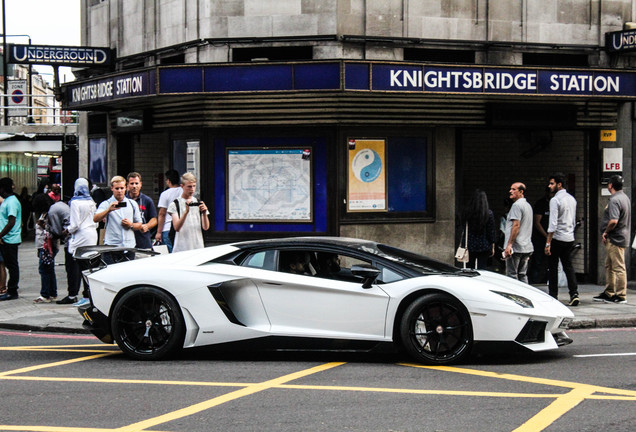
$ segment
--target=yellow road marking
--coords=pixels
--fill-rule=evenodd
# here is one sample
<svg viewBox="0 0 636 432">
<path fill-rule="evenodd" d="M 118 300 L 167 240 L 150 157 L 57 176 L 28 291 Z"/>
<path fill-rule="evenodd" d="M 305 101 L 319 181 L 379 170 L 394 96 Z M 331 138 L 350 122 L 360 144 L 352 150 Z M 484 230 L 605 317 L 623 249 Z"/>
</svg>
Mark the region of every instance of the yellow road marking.
<svg viewBox="0 0 636 432">
<path fill-rule="evenodd" d="M 419 364 L 400 364 L 404 366 L 428 369 L 467 374 L 471 375 L 515 381 L 525 382 L 544 385 L 568 388 L 577 388 L 590 385 L 574 382 L 525 376 L 511 374 L 507 374 L 485 371 L 446 366 L 427 366 Z M 593 386 L 596 392 L 615 394 L 636 397 L 636 391 L 619 389 L 600 386 Z"/>
<path fill-rule="evenodd" d="M 594 393 L 607 393 L 616 395 L 629 396 L 631 399 L 636 397 L 636 391 L 617 389 L 578 383 L 566 381 L 507 374 L 445 366 L 428 366 L 412 364 L 402 364 L 407 366 L 458 373 L 515 381 L 525 382 L 544 385 L 571 388 L 571 391 L 563 395 L 557 396 L 555 400 L 547 407 L 542 410 L 518 428 L 512 432 L 538 432 L 542 431 L 586 399 L 604 399 L 608 397 L 615 398 L 619 396 L 595 396 Z"/>
<path fill-rule="evenodd" d="M 0 430 L 5 431 L 33 432 L 113 432 L 115 429 L 103 428 L 91 428 L 69 427 L 60 427 L 38 426 L 28 426 L 6 425 L 0 425 Z M 145 432 L 160 432 L 155 430 L 148 430 Z"/>
<path fill-rule="evenodd" d="M 320 372 L 345 364 L 344 362 L 333 362 L 300 371 L 260 383 L 254 384 L 227 394 L 178 410 L 153 418 L 139 422 L 117 429 L 118 432 L 124 432 L 143 431 L 150 427 L 188 416 L 239 398 L 257 393 L 283 384 L 287 382 Z"/>
<path fill-rule="evenodd" d="M 119 351 L 86 350 L 97 354 L 73 359 L 28 367 L 0 373 L 0 380 L 77 382 L 196 386 L 243 387 L 230 393 L 165 414 L 116 429 L 100 428 L 81 428 L 33 426 L 0 425 L 1 431 L 54 432 L 123 432 L 142 431 L 151 432 L 148 428 L 191 415 L 236 399 L 274 388 L 302 390 L 348 391 L 478 397 L 534 398 L 554 399 L 549 405 L 512 432 L 538 432 L 542 431 L 585 400 L 609 400 L 636 401 L 636 391 L 605 387 L 566 381 L 446 366 L 429 366 L 405 363 L 399 364 L 404 366 L 485 377 L 565 388 L 570 389 L 568 393 L 522 393 L 438 390 L 337 386 L 306 385 L 286 384 L 290 381 L 345 364 L 344 362 L 329 363 L 259 383 L 238 383 L 144 380 L 88 378 L 67 378 L 20 376 L 15 375 L 42 369 L 61 366 L 122 353 Z M 80 352 L 76 348 L 102 346 L 104 344 L 90 344 L 92 345 L 42 346 L 0 348 L 0 350 L 53 351 Z"/>
<path fill-rule="evenodd" d="M 12 370 L 10 371 L 0 372 L 0 378 L 5 376 L 10 375 L 25 373 L 46 368 L 61 366 L 65 365 L 104 357 L 116 354 L 119 354 L 119 352 L 114 352 L 110 353 L 104 353 L 73 359 L 33 366 Z"/>
<path fill-rule="evenodd" d="M 586 399 L 597 390 L 593 386 L 581 385 L 564 395 L 559 397 L 547 407 L 542 410 L 521 426 L 512 432 L 534 432 L 541 431 L 548 427 L 568 412 Z"/>
</svg>

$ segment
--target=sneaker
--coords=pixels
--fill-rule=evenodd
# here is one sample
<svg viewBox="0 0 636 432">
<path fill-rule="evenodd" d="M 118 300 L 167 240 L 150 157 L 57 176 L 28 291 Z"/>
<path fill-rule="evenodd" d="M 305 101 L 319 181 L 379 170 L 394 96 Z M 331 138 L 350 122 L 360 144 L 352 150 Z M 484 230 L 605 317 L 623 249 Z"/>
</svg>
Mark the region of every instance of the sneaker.
<svg viewBox="0 0 636 432">
<path fill-rule="evenodd" d="M 58 297 L 56 296 L 52 296 L 48 299 L 52 300 L 50 301 L 53 302 L 57 301 Z"/>
<path fill-rule="evenodd" d="M 87 298 L 82 298 L 82 299 L 73 304 L 73 306 L 79 307 L 90 303 L 90 300 Z"/>
<path fill-rule="evenodd" d="M 50 298 L 45 298 L 47 297 L 40 296 L 34 300 L 34 303 L 49 303 L 51 302 Z"/>
<path fill-rule="evenodd" d="M 576 296 L 575 296 L 570 299 L 569 306 L 573 306 L 574 307 L 579 305 L 580 301 L 578 297 Z"/>
<path fill-rule="evenodd" d="M 611 301 L 612 303 L 623 304 L 627 303 L 626 299 L 620 297 L 616 295 L 612 297 Z"/>
<path fill-rule="evenodd" d="M 77 297 L 71 297 L 67 296 L 62 299 L 55 302 L 58 304 L 72 304 L 76 302 L 77 302 Z"/>
<path fill-rule="evenodd" d="M 600 294 L 596 296 L 593 297 L 593 300 L 599 302 L 612 302 L 612 297 L 608 296 L 605 292 L 605 291 Z"/>
</svg>

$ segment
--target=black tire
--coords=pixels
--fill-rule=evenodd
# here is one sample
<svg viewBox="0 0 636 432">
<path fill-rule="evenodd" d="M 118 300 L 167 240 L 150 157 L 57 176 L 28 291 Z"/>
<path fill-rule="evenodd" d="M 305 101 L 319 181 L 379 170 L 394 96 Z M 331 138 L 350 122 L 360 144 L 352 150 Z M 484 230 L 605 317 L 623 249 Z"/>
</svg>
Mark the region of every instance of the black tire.
<svg viewBox="0 0 636 432">
<path fill-rule="evenodd" d="M 159 289 L 150 287 L 139 287 L 131 290 L 124 294 L 116 303 L 111 314 L 111 327 L 114 340 L 123 352 L 132 358 L 144 360 L 158 360 L 174 354 L 182 348 L 185 334 L 185 322 L 178 304 L 165 292 Z"/>
<path fill-rule="evenodd" d="M 473 340 L 472 326 L 469 314 L 461 302 L 446 294 L 435 293 L 421 296 L 412 302 L 405 311 L 400 321 L 400 334 L 403 347 L 411 357 L 420 362 L 437 365 L 456 363 L 465 358 L 471 351 Z"/>
</svg>

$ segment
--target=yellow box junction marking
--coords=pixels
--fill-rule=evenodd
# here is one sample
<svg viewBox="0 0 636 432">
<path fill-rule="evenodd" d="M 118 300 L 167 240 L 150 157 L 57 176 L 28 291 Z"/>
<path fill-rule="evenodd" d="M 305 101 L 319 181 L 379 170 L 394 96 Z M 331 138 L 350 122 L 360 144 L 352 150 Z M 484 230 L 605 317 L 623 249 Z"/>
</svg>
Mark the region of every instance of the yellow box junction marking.
<svg viewBox="0 0 636 432">
<path fill-rule="evenodd" d="M 467 374 L 492 379 L 492 378 L 558 387 L 569 389 L 567 393 L 525 393 L 441 390 L 412 389 L 347 386 L 306 385 L 290 384 L 291 381 L 347 364 L 342 362 L 331 362 L 259 383 L 244 383 L 185 381 L 86 378 L 68 378 L 21 376 L 17 375 L 47 368 L 62 366 L 83 361 L 98 359 L 111 355 L 120 354 L 120 351 L 101 352 L 97 351 L 94 355 L 0 372 L 0 380 L 108 383 L 146 385 L 205 386 L 228 387 L 237 387 L 238 389 L 226 394 L 155 417 L 117 428 L 80 428 L 37 426 L 0 425 L 0 431 L 57 432 L 132 432 L 136 431 L 155 432 L 149 428 L 198 413 L 234 400 L 271 389 L 367 392 L 424 395 L 439 395 L 473 397 L 520 398 L 533 398 L 554 399 L 546 407 L 512 432 L 539 432 L 548 427 L 583 401 L 588 400 L 607 400 L 636 401 L 636 391 L 618 389 L 566 381 L 525 376 L 446 366 L 427 366 L 419 364 L 402 363 L 401 366 L 433 370 L 443 372 Z M 66 347 L 70 349 L 81 347 L 79 344 L 67 346 L 47 346 L 13 347 L 14 351 L 56 351 Z"/>
</svg>

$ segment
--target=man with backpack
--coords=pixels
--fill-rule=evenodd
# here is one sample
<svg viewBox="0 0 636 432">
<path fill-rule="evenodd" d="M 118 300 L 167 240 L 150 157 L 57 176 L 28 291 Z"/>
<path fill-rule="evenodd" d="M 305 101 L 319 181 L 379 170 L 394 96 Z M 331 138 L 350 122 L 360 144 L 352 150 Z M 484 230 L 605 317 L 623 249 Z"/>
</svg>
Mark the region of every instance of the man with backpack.
<svg viewBox="0 0 636 432">
<path fill-rule="evenodd" d="M 173 225 L 176 233 L 173 252 L 185 251 L 204 247 L 202 230 L 208 230 L 210 226 L 209 217 L 209 213 L 206 204 L 194 197 L 197 181 L 195 176 L 190 173 L 185 173 L 181 178 L 182 195 L 170 204 L 167 211 L 171 216 Z"/>
</svg>

